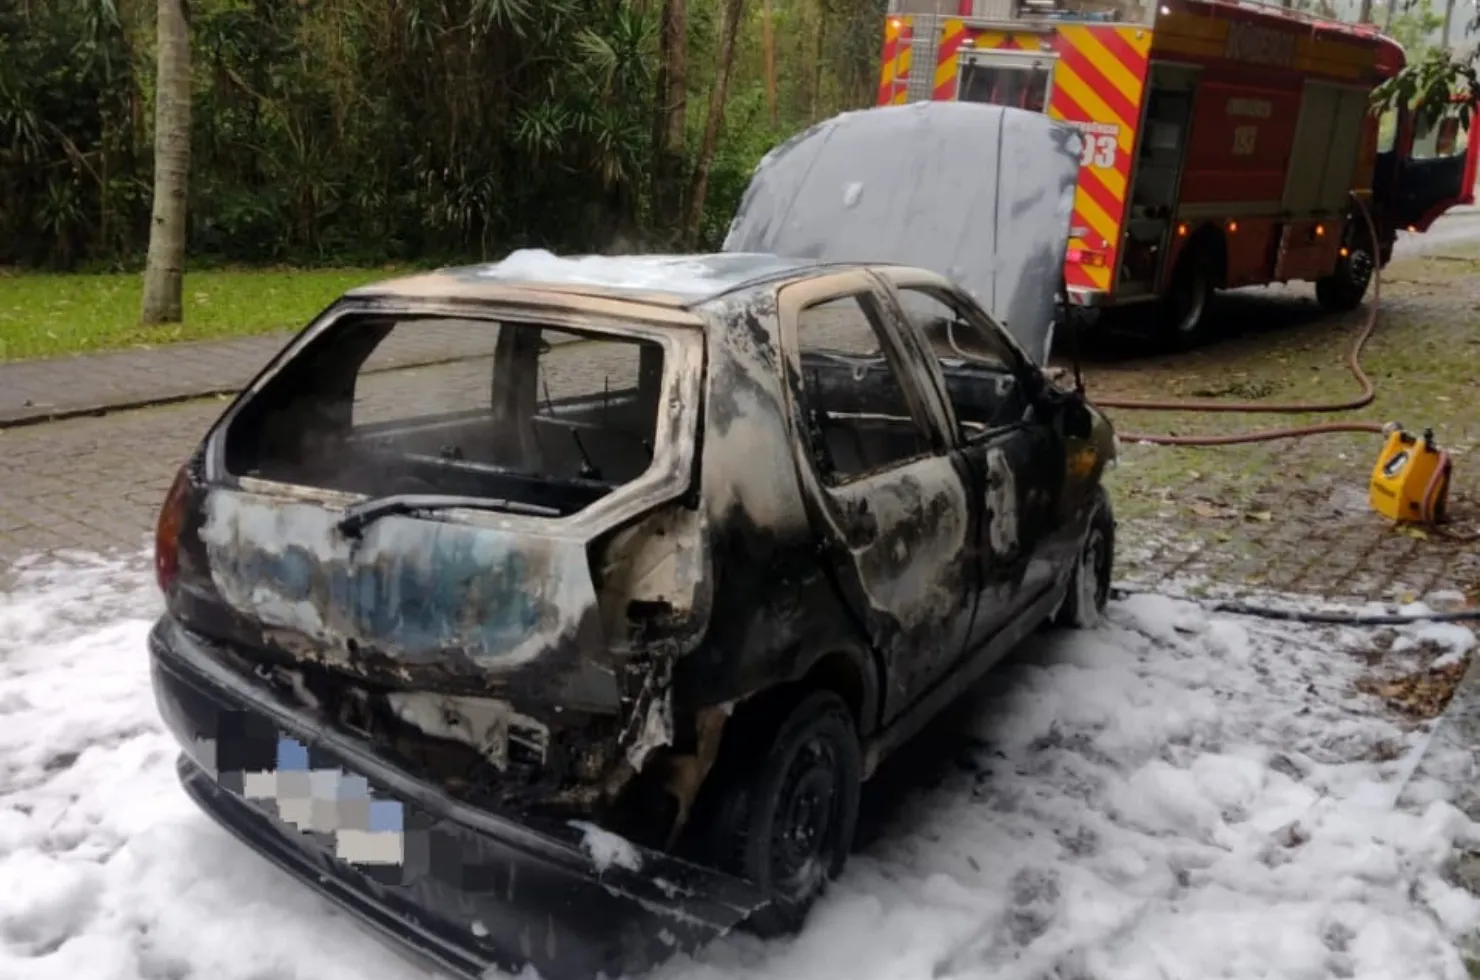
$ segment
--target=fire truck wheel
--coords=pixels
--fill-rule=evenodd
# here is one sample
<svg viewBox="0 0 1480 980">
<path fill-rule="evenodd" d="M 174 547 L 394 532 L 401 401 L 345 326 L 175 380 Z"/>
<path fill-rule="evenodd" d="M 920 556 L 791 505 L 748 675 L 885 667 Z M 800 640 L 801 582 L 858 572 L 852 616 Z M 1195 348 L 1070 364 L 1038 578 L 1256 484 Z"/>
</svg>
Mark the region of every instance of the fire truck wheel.
<svg viewBox="0 0 1480 980">
<path fill-rule="evenodd" d="M 1320 307 L 1331 312 L 1345 312 L 1356 308 L 1362 301 L 1372 279 L 1374 264 L 1370 249 L 1357 246 L 1351 248 L 1348 255 L 1340 259 L 1333 273 L 1316 281 L 1316 296 Z"/>
<path fill-rule="evenodd" d="M 1207 247 L 1195 247 L 1178 262 L 1170 286 L 1158 312 L 1158 335 L 1163 344 L 1173 349 L 1184 350 L 1198 346 L 1208 340 L 1211 332 L 1207 310 L 1212 300 L 1217 279 L 1212 250 Z"/>
</svg>

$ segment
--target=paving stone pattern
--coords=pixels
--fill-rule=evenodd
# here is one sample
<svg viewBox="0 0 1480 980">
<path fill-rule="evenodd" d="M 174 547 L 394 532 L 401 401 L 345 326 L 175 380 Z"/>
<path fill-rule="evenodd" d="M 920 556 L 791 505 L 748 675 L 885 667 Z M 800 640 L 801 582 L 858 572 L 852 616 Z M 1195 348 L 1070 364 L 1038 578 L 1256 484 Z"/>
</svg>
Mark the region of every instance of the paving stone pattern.
<svg viewBox="0 0 1480 980">
<path fill-rule="evenodd" d="M 235 392 L 249 382 L 293 336 L 289 332 L 222 341 L 207 341 L 175 344 L 163 349 L 135 349 L 44 360 L 0 363 L 0 426 L 90 414 L 115 406 L 135 406 L 222 392 Z M 394 340 L 378 349 L 372 362 L 376 370 L 429 362 L 470 352 L 487 341 L 486 334 L 468 333 L 461 321 L 450 321 L 398 332 Z"/>
</svg>

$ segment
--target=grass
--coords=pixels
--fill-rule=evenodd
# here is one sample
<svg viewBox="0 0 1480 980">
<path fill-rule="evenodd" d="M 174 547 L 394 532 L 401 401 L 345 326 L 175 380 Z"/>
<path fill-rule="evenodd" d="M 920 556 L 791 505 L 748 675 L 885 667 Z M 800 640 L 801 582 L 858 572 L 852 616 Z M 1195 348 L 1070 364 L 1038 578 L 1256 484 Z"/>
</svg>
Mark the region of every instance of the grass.
<svg viewBox="0 0 1480 980">
<path fill-rule="evenodd" d="M 286 269 L 187 271 L 184 282 L 184 323 L 149 327 L 138 325 L 143 280 L 139 274 L 59 275 L 51 274 L 0 274 L 0 361 L 15 360 L 277 332 L 300 327 L 348 288 L 401 273 L 394 268 L 338 268 L 303 270 Z"/>
<path fill-rule="evenodd" d="M 1337 552 L 1383 545 L 1386 524 L 1367 513 L 1367 481 L 1381 441 L 1376 435 L 1343 434 L 1215 448 L 1168 448 L 1123 444 L 1122 465 L 1109 478 L 1119 518 L 1129 523 L 1128 540 L 1148 536 L 1196 545 L 1218 568 L 1218 578 L 1261 584 L 1272 565 L 1318 558 L 1308 575 L 1320 579 L 1325 558 L 1334 570 L 1356 564 Z M 1318 415 L 1254 415 L 1108 410 L 1119 431 L 1189 435 L 1241 432 L 1329 421 L 1399 421 L 1414 432 L 1431 426 L 1441 447 L 1457 451 L 1450 513 L 1466 525 L 1480 522 L 1480 419 L 1472 407 L 1480 401 L 1480 337 L 1474 330 L 1474 311 L 1480 299 L 1480 260 L 1455 249 L 1445 257 L 1401 259 L 1385 270 L 1380 321 L 1362 360 L 1378 391 L 1374 403 L 1361 411 Z M 1341 402 L 1360 393 L 1345 361 L 1367 307 L 1337 319 L 1321 315 L 1307 285 L 1282 290 L 1252 290 L 1220 297 L 1215 307 L 1231 336 L 1190 354 L 1154 356 L 1111 342 L 1084 360 L 1090 398 L 1194 399 L 1265 402 Z"/>
</svg>

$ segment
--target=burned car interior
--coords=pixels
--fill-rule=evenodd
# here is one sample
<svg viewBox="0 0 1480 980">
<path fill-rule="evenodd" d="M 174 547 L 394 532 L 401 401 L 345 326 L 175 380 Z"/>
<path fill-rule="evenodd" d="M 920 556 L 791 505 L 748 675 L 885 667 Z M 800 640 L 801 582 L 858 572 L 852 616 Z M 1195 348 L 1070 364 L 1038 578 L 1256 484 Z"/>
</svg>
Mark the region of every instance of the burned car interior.
<svg viewBox="0 0 1480 980">
<path fill-rule="evenodd" d="M 398 494 L 442 494 L 507 501 L 559 517 L 578 512 L 618 487 L 638 478 L 652 465 L 664 368 L 663 346 L 653 341 L 508 321 L 348 314 L 328 327 L 251 402 L 234 422 L 226 440 L 227 469 L 233 474 L 378 498 Z M 373 364 L 377 352 L 398 342 L 414 342 L 416 332 L 453 326 L 466 332 L 454 382 L 429 389 L 412 404 L 398 403 L 379 389 Z"/>
<path fill-rule="evenodd" d="M 909 404 L 898 378 L 898 368 L 883 351 L 879 318 L 886 315 L 874 295 L 862 294 L 816 303 L 800 311 L 797 324 L 801 380 L 801 404 L 812 455 L 825 479 L 834 485 L 941 448 Z M 903 312 L 929 342 L 946 386 L 945 397 L 953 409 L 965 440 L 1023 419 L 1031 402 L 1031 393 L 1022 380 L 1029 368 L 988 325 L 976 322 L 969 311 L 958 309 L 951 297 L 915 288 L 897 289 Z"/>
</svg>

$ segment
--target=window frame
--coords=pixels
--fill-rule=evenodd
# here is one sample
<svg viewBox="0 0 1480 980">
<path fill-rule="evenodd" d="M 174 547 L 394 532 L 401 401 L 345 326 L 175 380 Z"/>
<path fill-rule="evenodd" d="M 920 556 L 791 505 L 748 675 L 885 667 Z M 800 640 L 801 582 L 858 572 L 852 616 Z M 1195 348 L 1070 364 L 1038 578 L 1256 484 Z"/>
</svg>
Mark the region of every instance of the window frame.
<svg viewBox="0 0 1480 980">
<path fill-rule="evenodd" d="M 680 498 L 692 488 L 699 437 L 699 421 L 705 401 L 705 342 L 702 317 L 692 311 L 643 306 L 640 317 L 603 311 L 587 305 L 544 305 L 514 296 L 475 302 L 404 297 L 359 296 L 351 294 L 341 298 L 304 326 L 240 391 L 205 436 L 204 444 L 204 477 L 210 483 L 227 488 L 342 507 L 368 500 L 364 494 L 294 485 L 255 476 L 235 475 L 226 466 L 226 437 L 246 407 L 283 373 L 292 369 L 321 337 L 351 317 L 434 318 L 504 321 L 656 342 L 663 347 L 666 370 L 662 388 L 659 436 L 652 464 L 639 479 L 629 482 L 582 511 L 556 519 L 501 512 L 449 510 L 444 518 L 546 534 L 559 533 L 581 534 L 648 510 L 657 502 Z"/>
<path fill-rule="evenodd" d="M 953 417 L 942 403 L 936 381 L 927 389 L 913 374 L 910 355 L 920 356 L 900 333 L 896 307 L 884 284 L 861 268 L 821 278 L 792 283 L 778 291 L 778 309 L 786 407 L 793 438 L 820 485 L 829 492 L 904 468 L 921 460 L 947 455 L 956 443 Z M 822 470 L 808 430 L 801 357 L 802 343 L 799 328 L 800 317 L 808 310 L 827 303 L 857 297 L 862 313 L 879 341 L 887 368 L 894 374 L 909 409 L 911 419 L 929 446 L 925 451 L 891 461 L 885 466 L 847 476 Z M 919 366 L 931 371 L 930 363 Z"/>
<path fill-rule="evenodd" d="M 1046 76 L 1042 96 L 1042 110 L 1025 110 L 1046 114 L 1051 103 L 1054 90 L 1055 71 L 1058 59 L 1057 52 L 1008 51 L 995 49 L 965 51 L 961 56 L 961 64 L 957 74 L 955 101 L 1015 108 L 1023 107 L 988 102 L 984 103 L 963 98 L 966 88 L 968 73 L 966 69 L 979 67 L 1003 69 L 1030 73 L 1036 69 L 1044 70 Z"/>
<path fill-rule="evenodd" d="M 949 280 L 926 271 L 904 268 L 881 269 L 879 277 L 889 292 L 891 301 L 906 327 L 916 338 L 928 363 L 937 398 L 944 406 L 949 416 L 953 437 L 960 446 L 972 445 L 1029 423 L 1028 412 L 1013 422 L 970 430 L 958 419 L 949 395 L 939 354 L 905 309 L 902 294 L 906 290 L 926 293 L 956 310 L 960 316 L 988 336 L 996 339 L 1008 354 L 1009 362 L 1006 366 L 1026 394 L 1030 406 L 1035 392 L 1042 379 L 1041 371 L 1008 331 L 1002 327 L 969 295 Z"/>
</svg>

